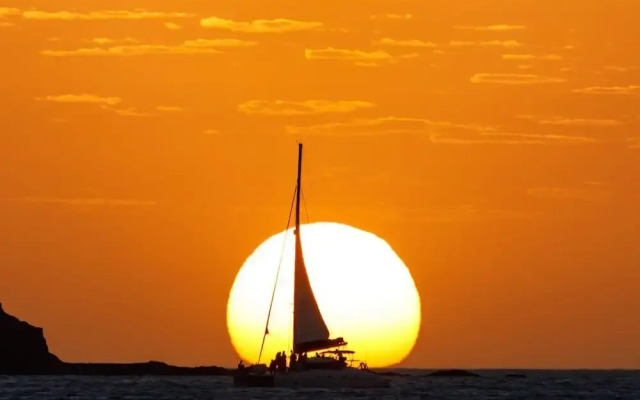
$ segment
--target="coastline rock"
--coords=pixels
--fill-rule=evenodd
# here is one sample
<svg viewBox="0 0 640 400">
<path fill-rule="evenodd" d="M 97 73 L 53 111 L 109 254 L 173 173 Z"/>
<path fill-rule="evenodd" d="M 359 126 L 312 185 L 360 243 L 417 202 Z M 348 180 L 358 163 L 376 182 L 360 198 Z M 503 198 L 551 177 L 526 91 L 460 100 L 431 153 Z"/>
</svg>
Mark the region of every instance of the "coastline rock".
<svg viewBox="0 0 640 400">
<path fill-rule="evenodd" d="M 119 364 L 103 363 L 67 363 L 62 361 L 50 352 L 43 333 L 43 329 L 32 325 L 6 313 L 0 304 L 0 375 L 126 375 L 230 375 L 230 371 L 224 368 L 215 366 L 197 367 L 182 367 L 172 366 L 162 362 L 152 361 L 145 363 Z"/>
<path fill-rule="evenodd" d="M 32 325 L 8 314 L 4 311 L 0 302 L 0 374 L 22 374 L 45 373 L 52 373 L 61 365 L 61 361 L 54 355 L 50 353 L 43 333 L 43 329 Z"/>
<path fill-rule="evenodd" d="M 114 376 L 137 375 L 149 375 L 182 376 L 187 375 L 191 376 L 202 375 L 230 375 L 230 373 L 226 368 L 212 366 L 200 367 L 182 367 L 172 366 L 163 362 L 153 361 L 143 363 L 120 364 L 114 363 L 64 363 L 58 373 L 73 375 L 91 375 Z"/>
<path fill-rule="evenodd" d="M 482 376 L 473 372 L 462 370 L 453 369 L 451 370 L 441 370 L 433 372 L 424 376 L 428 377 L 478 377 Z"/>
<path fill-rule="evenodd" d="M 391 371 L 381 372 L 372 371 L 379 375 L 391 377 L 408 377 L 411 375 L 407 374 L 401 373 Z"/>
</svg>

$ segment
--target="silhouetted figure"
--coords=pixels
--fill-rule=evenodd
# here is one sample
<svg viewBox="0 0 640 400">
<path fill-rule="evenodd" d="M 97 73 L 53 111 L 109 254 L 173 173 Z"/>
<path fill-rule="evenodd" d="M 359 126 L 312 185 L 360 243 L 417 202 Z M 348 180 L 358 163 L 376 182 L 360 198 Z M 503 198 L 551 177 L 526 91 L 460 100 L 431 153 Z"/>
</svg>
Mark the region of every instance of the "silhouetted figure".
<svg viewBox="0 0 640 400">
<path fill-rule="evenodd" d="M 279 370 L 281 355 L 279 351 L 275 356 L 273 360 L 271 361 L 270 368 L 273 372 L 274 373 L 278 371 Z"/>
<path fill-rule="evenodd" d="M 344 357 L 342 353 L 339 353 L 339 357 L 338 359 L 340 363 L 346 365 L 346 357 Z"/>
<path fill-rule="evenodd" d="M 281 372 L 286 372 L 287 357 L 285 352 L 283 351 L 277 353 L 274 361 L 275 363 L 275 367 L 276 371 Z"/>
<path fill-rule="evenodd" d="M 274 375 L 276 371 L 276 362 L 275 360 L 271 360 L 269 367 L 269 370 L 272 375 Z"/>
<path fill-rule="evenodd" d="M 292 349 L 290 355 L 289 370 L 290 370 L 294 369 L 297 362 L 297 356 Z"/>
<path fill-rule="evenodd" d="M 243 360 L 239 360 L 241 361 L 238 364 L 238 370 L 242 370 L 241 371 L 245 369 L 245 364 L 244 366 Z"/>
<path fill-rule="evenodd" d="M 280 371 L 285 372 L 286 372 L 287 368 L 287 361 L 286 352 L 284 351 L 281 352 L 279 367 Z"/>
</svg>

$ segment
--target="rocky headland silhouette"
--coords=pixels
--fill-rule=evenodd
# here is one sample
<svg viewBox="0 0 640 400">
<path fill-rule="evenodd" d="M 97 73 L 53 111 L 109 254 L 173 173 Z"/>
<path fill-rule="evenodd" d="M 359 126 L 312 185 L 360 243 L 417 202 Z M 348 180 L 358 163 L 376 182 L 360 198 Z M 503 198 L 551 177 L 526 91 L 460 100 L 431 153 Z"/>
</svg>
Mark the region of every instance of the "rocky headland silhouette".
<svg viewBox="0 0 640 400">
<path fill-rule="evenodd" d="M 0 302 L 0 375 L 99 375 L 106 376 L 129 375 L 156 375 L 179 376 L 214 375 L 233 375 L 235 371 L 216 366 L 188 367 L 181 367 L 169 365 L 163 362 L 153 361 L 138 363 L 70 363 L 61 360 L 49 350 L 42 328 L 36 327 L 5 312 Z M 439 370 L 423 376 L 428 377 L 480 377 L 477 373 L 461 370 Z M 412 375 L 390 371 L 377 373 L 389 376 L 410 376 Z M 506 377 L 526 377 L 523 375 L 511 374 Z"/>
<path fill-rule="evenodd" d="M 179 367 L 156 361 L 152 361 L 144 363 L 120 364 L 104 363 L 66 363 L 50 352 L 42 328 L 36 327 L 5 312 L 0 302 L 0 375 L 20 374 L 71 375 L 229 375 L 230 371 L 224 368 L 215 366 L 197 367 Z"/>
</svg>

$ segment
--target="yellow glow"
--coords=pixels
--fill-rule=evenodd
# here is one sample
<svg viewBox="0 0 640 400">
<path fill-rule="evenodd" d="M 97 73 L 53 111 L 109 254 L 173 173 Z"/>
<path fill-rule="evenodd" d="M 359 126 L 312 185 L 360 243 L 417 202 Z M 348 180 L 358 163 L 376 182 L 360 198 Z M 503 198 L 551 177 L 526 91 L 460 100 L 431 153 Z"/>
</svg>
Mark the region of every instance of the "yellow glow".
<svg viewBox="0 0 640 400">
<path fill-rule="evenodd" d="M 417 338 L 420 322 L 420 299 L 410 272 L 390 246 L 382 239 L 370 233 L 345 225 L 333 223 L 317 223 L 301 226 L 302 245 L 310 281 L 320 309 L 333 337 L 342 336 L 349 344 L 348 348 L 356 351 L 356 358 L 367 361 L 370 367 L 382 367 L 399 363 L 411 352 Z M 234 347 L 243 359 L 250 362 L 257 361 L 277 269 L 285 238 L 285 232 L 281 232 L 262 243 L 246 261 L 236 277 L 227 305 L 227 324 Z M 279 351 L 289 351 L 292 346 L 294 239 L 291 228 L 287 233 L 281 271 L 275 296 L 262 362 L 268 361 Z"/>
</svg>

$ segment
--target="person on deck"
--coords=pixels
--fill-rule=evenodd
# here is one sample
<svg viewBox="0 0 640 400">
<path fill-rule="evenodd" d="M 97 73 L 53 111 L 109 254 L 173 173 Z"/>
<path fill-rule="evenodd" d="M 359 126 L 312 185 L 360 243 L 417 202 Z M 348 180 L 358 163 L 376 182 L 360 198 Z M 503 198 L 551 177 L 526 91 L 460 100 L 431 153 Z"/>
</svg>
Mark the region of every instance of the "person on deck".
<svg viewBox="0 0 640 400">
<path fill-rule="evenodd" d="M 274 372 L 275 372 L 280 370 L 281 360 L 282 357 L 280 352 L 278 352 L 275 357 L 273 361 L 274 367 Z"/>
<path fill-rule="evenodd" d="M 297 357 L 295 353 L 294 353 L 292 349 L 290 355 L 289 370 L 290 370 L 294 369 L 297 362 Z"/>
<path fill-rule="evenodd" d="M 245 368 L 245 364 L 244 366 L 243 360 L 240 360 L 239 364 L 238 362 L 238 370 L 244 370 Z"/>
<path fill-rule="evenodd" d="M 286 352 L 284 351 L 281 352 L 279 368 L 281 372 L 286 372 L 287 370 L 287 361 Z"/>
<path fill-rule="evenodd" d="M 346 357 L 341 353 L 339 353 L 339 357 L 338 359 L 341 364 L 345 365 L 347 364 L 346 361 Z"/>
<path fill-rule="evenodd" d="M 276 364 L 275 360 L 271 360 L 269 367 L 269 370 L 272 375 L 274 375 L 276 371 Z"/>
</svg>

